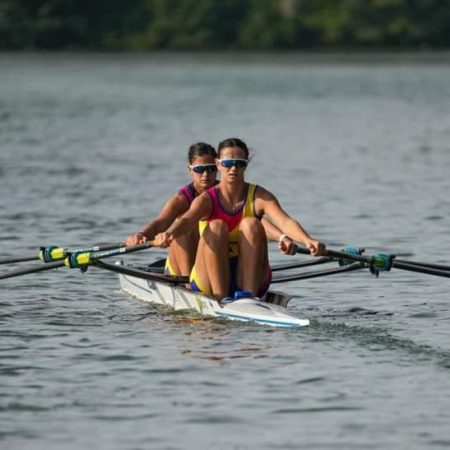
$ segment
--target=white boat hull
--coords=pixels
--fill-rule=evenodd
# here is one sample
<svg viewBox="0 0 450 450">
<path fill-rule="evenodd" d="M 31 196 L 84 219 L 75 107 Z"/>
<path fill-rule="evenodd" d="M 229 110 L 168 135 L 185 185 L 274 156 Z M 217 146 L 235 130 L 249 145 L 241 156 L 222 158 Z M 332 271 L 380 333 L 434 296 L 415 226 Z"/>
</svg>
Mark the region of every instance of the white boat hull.
<svg viewBox="0 0 450 450">
<path fill-rule="evenodd" d="M 256 323 L 278 327 L 300 327 L 309 325 L 309 320 L 297 317 L 289 313 L 285 307 L 279 304 L 285 304 L 290 299 L 275 297 L 279 305 L 251 298 L 243 298 L 221 305 L 215 298 L 189 290 L 184 287 L 159 281 L 153 281 L 127 275 L 119 274 L 120 287 L 124 291 L 138 299 L 171 307 L 175 310 L 194 310 L 202 315 Z"/>
</svg>

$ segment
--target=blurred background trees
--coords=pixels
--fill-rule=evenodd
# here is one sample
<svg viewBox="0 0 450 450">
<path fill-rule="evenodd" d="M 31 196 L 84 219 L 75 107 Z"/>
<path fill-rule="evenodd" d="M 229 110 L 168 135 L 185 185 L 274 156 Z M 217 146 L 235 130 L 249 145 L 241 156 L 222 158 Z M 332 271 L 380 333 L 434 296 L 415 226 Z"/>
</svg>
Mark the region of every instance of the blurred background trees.
<svg viewBox="0 0 450 450">
<path fill-rule="evenodd" d="M 368 48 L 431 49 L 448 48 L 450 44 L 450 0 L 185 0 L 0 0 L 0 49 L 60 49 L 125 50 L 148 50 L 169 49 L 173 50 L 252 49 L 355 49 Z"/>
</svg>

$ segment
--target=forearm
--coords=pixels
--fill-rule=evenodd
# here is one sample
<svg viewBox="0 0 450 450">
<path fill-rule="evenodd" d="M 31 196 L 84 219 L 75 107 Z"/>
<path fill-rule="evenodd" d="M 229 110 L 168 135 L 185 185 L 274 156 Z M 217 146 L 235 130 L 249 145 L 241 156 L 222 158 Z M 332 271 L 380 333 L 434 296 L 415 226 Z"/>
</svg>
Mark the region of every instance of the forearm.
<svg viewBox="0 0 450 450">
<path fill-rule="evenodd" d="M 306 230 L 302 226 L 300 223 L 294 220 L 290 219 L 284 224 L 282 230 L 288 237 L 297 242 L 305 244 L 313 239 Z"/>
<path fill-rule="evenodd" d="M 265 230 L 266 236 L 268 240 L 275 241 L 279 241 L 281 236 L 283 235 L 283 232 L 276 227 L 272 222 L 265 218 L 264 217 L 261 221 L 261 222 Z"/>
<path fill-rule="evenodd" d="M 140 233 L 146 237 L 148 239 L 152 241 L 156 234 L 157 234 L 165 230 L 164 229 L 164 228 L 160 222 L 156 220 L 153 220 L 145 225 L 141 230 Z"/>
<path fill-rule="evenodd" d="M 133 233 L 127 237 L 126 242 L 126 246 L 131 246 L 135 245 L 142 244 L 149 241 L 153 241 L 155 236 L 158 234 L 158 229 L 154 221 L 151 221 L 144 226 L 140 231 Z"/>
<path fill-rule="evenodd" d="M 186 234 L 191 231 L 191 230 L 195 225 L 199 221 L 195 221 L 190 218 L 182 217 L 174 222 L 165 232 L 170 235 L 172 239 L 176 239 Z"/>
<path fill-rule="evenodd" d="M 162 212 L 155 218 L 149 222 L 141 229 L 140 233 L 144 235 L 148 240 L 153 240 L 156 235 L 167 230 L 174 222 L 179 215 L 183 212 L 179 206 L 175 203 L 174 205 L 166 205 Z M 171 210 L 169 212 L 168 210 L 170 206 Z"/>
</svg>

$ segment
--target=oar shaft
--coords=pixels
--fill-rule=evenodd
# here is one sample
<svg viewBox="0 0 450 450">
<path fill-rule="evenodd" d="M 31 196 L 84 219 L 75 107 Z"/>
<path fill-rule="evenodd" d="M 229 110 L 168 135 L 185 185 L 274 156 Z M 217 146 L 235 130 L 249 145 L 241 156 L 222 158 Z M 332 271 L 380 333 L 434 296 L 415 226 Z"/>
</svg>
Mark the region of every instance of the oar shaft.
<svg viewBox="0 0 450 450">
<path fill-rule="evenodd" d="M 64 260 L 46 263 L 47 264 L 41 263 L 34 266 L 11 271 L 5 274 L 0 274 L 0 280 L 3 279 L 49 270 L 67 265 L 73 268 L 84 268 L 95 261 L 100 258 L 104 258 L 122 254 L 130 253 L 149 248 L 153 246 L 152 242 L 129 247 L 124 247 L 114 248 L 108 251 L 99 252 L 95 253 L 91 252 L 78 252 L 71 254 Z M 73 258 L 73 265 L 69 264 Z"/>
<path fill-rule="evenodd" d="M 71 268 L 85 268 L 96 261 L 100 259 L 139 251 L 151 248 L 154 246 L 152 242 L 147 242 L 149 243 L 139 244 L 134 246 L 126 247 L 121 247 L 107 251 L 99 252 L 79 252 L 69 253 L 65 261 L 65 265 Z"/>
<path fill-rule="evenodd" d="M 128 247 L 124 246 L 120 247 L 114 247 L 110 250 L 98 252 L 98 250 L 94 255 L 94 259 L 99 259 L 118 255 L 123 254 L 131 253 L 154 247 L 152 242 L 147 242 L 149 243 L 140 244 L 133 246 Z"/>
<path fill-rule="evenodd" d="M 366 263 L 370 263 L 372 258 L 367 256 L 356 254 L 352 254 L 340 251 L 328 249 L 324 252 L 326 256 L 340 259 L 351 260 Z M 310 255 L 310 251 L 304 247 L 297 246 L 297 253 L 303 254 Z"/>
<path fill-rule="evenodd" d="M 41 263 L 38 265 L 31 267 L 27 267 L 11 271 L 5 274 L 0 274 L 0 280 L 14 277 L 26 274 L 49 270 L 64 266 L 64 261 L 56 261 L 56 262 L 45 264 Z"/>
<path fill-rule="evenodd" d="M 332 269 L 325 270 L 319 271 L 311 271 L 299 274 L 283 275 L 275 277 L 272 281 L 272 283 L 277 283 L 291 281 L 296 281 L 315 278 L 331 275 L 340 274 L 347 272 L 350 272 L 367 268 L 365 264 L 355 262 L 353 264 Z"/>
<path fill-rule="evenodd" d="M 175 284 L 185 284 L 189 283 L 189 276 L 176 276 L 150 272 L 143 270 L 120 265 L 118 265 L 107 263 L 101 260 L 98 260 L 93 264 L 97 267 L 121 274 L 143 279 L 150 280 L 160 281 L 164 281 Z"/>
<path fill-rule="evenodd" d="M 450 271 L 440 270 L 414 264 L 409 264 L 405 262 L 402 262 L 394 260 L 392 264 L 393 267 L 404 270 L 409 271 L 444 277 L 450 278 Z"/>
<path fill-rule="evenodd" d="M 398 259 L 395 259 L 396 262 L 401 263 L 406 263 L 406 264 L 418 266 L 427 268 L 440 270 L 445 271 L 450 271 L 450 266 L 443 265 L 441 264 L 427 263 L 414 261 Z"/>
<path fill-rule="evenodd" d="M 35 261 L 40 259 L 38 255 L 28 255 L 30 256 L 18 257 L 1 259 L 0 261 L 0 265 L 9 264 L 13 264 L 22 262 Z"/>
<path fill-rule="evenodd" d="M 273 272 L 297 268 L 301 268 L 306 267 L 323 264 L 333 261 L 333 259 L 328 257 L 322 257 L 324 258 L 319 258 L 312 260 L 298 261 L 293 263 L 283 264 L 271 266 L 272 273 Z"/>
<path fill-rule="evenodd" d="M 443 277 L 450 278 L 450 268 L 445 268 L 444 270 L 432 267 L 433 265 L 429 264 L 411 263 L 407 261 L 392 259 L 392 267 L 408 271 L 409 271 Z M 325 255 L 343 260 L 351 260 L 369 264 L 369 267 L 373 262 L 374 256 L 368 256 L 338 251 L 327 249 Z M 304 254 L 311 254 L 305 247 L 298 247 L 297 252 Z"/>
<path fill-rule="evenodd" d="M 95 245 L 90 247 L 69 248 L 57 247 L 53 246 L 49 247 L 41 247 L 41 251 L 37 254 L 20 257 L 16 257 L 0 259 L 0 265 L 20 263 L 21 262 L 44 260 L 44 262 L 54 262 L 58 260 L 63 260 L 69 252 L 95 252 L 115 249 L 124 245 L 121 241 L 116 243 Z"/>
</svg>

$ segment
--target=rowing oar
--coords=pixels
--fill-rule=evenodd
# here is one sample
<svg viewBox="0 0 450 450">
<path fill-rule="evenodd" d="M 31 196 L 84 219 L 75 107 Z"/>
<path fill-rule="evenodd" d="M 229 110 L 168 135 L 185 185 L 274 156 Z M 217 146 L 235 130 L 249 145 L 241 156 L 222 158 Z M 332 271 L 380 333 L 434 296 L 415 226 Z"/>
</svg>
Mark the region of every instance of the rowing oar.
<svg viewBox="0 0 450 450">
<path fill-rule="evenodd" d="M 290 281 L 296 281 L 309 279 L 321 277 L 330 275 L 339 274 L 350 272 L 367 268 L 366 264 L 357 262 L 353 262 L 352 264 L 336 268 L 318 271 L 310 271 L 302 273 L 286 275 L 279 275 L 274 277 L 271 282 L 274 283 L 278 283 Z"/>
<path fill-rule="evenodd" d="M 101 260 L 98 260 L 94 262 L 95 267 L 97 267 L 121 274 L 143 279 L 148 280 L 162 281 L 167 282 L 171 284 L 185 284 L 189 283 L 189 277 L 187 276 L 168 275 L 163 273 L 158 273 L 150 272 L 140 269 L 107 263 Z"/>
<path fill-rule="evenodd" d="M 320 258 L 317 258 L 313 260 L 301 261 L 286 264 L 282 264 L 271 266 L 271 271 L 273 272 L 292 269 L 297 268 L 301 268 L 328 263 L 334 261 L 334 259 L 329 257 L 324 257 Z"/>
<path fill-rule="evenodd" d="M 397 259 L 395 261 L 398 263 L 403 263 L 428 268 L 441 270 L 446 271 L 450 271 L 450 266 L 446 266 L 441 264 L 429 263 L 405 260 Z"/>
<path fill-rule="evenodd" d="M 435 268 L 433 264 L 414 262 L 410 262 L 403 260 L 396 260 L 394 255 L 386 253 L 378 253 L 372 256 L 362 255 L 359 250 L 351 247 L 343 251 L 339 251 L 328 249 L 325 251 L 325 255 L 337 259 L 341 265 L 345 265 L 350 261 L 356 261 L 367 264 L 371 272 L 378 276 L 379 272 L 384 271 L 389 271 L 392 267 L 408 271 L 416 272 L 450 278 L 450 267 L 439 265 L 441 268 Z M 304 247 L 297 247 L 296 253 L 306 254 L 310 254 L 309 250 Z"/>
<path fill-rule="evenodd" d="M 154 247 L 153 242 L 147 242 L 147 243 L 126 247 L 121 247 L 107 251 L 97 252 L 70 252 L 64 261 L 64 263 L 67 267 L 74 268 L 81 268 L 79 269 L 87 268 L 91 264 L 95 263 L 97 260 L 114 256 L 131 253 Z"/>
<path fill-rule="evenodd" d="M 3 279 L 49 270 L 65 266 L 72 268 L 76 268 L 85 269 L 97 259 L 110 257 L 123 254 L 131 253 L 146 249 L 153 247 L 153 243 L 147 243 L 134 246 L 126 247 L 117 247 L 108 251 L 92 252 L 69 252 L 64 260 L 36 265 L 12 271 L 0 275 L 0 280 Z"/>
<path fill-rule="evenodd" d="M 46 262 L 46 263 L 64 260 L 69 253 L 78 252 L 92 252 L 103 251 L 117 248 L 122 246 L 124 244 L 120 242 L 118 243 L 91 246 L 87 248 L 76 248 L 72 249 L 54 246 L 40 247 L 40 252 L 36 254 L 19 257 L 0 259 L 0 265 L 40 260 Z"/>
</svg>

